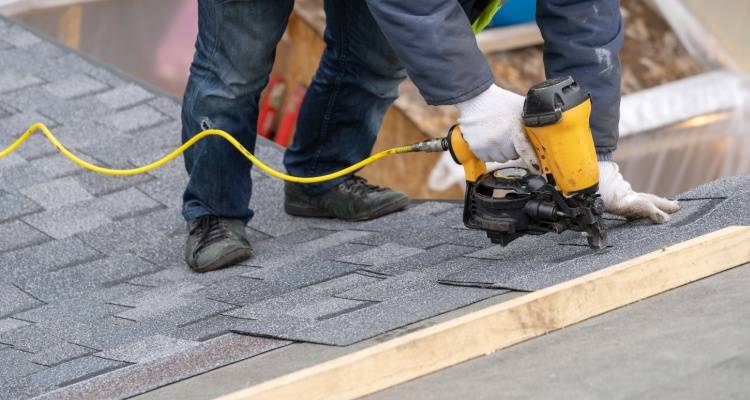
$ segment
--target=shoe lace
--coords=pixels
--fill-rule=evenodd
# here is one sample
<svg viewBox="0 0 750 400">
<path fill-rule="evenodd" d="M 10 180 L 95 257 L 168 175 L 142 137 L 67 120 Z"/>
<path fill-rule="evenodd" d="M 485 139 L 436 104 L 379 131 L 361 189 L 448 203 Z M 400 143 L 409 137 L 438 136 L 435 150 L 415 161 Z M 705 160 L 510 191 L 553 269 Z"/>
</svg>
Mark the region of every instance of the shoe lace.
<svg viewBox="0 0 750 400">
<path fill-rule="evenodd" d="M 350 177 L 342 183 L 343 186 L 346 190 L 356 194 L 366 194 L 372 192 L 376 192 L 384 190 L 384 189 L 376 185 L 369 184 L 366 179 L 355 175 Z"/>
<path fill-rule="evenodd" d="M 198 223 L 194 225 L 190 232 L 191 235 L 199 235 L 198 244 L 194 252 L 197 252 L 212 244 L 230 237 L 230 232 L 219 218 L 209 215 L 199 217 Z"/>
</svg>

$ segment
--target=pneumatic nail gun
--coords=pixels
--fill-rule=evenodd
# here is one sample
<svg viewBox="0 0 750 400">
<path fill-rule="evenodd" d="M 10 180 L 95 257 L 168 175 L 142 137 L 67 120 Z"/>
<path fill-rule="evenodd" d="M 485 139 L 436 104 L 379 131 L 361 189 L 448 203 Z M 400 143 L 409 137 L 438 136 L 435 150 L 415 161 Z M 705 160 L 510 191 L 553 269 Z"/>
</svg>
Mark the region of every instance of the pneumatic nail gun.
<svg viewBox="0 0 750 400">
<path fill-rule="evenodd" d="M 472 153 L 458 125 L 451 128 L 448 135 L 440 141 L 439 147 L 450 152 L 454 160 L 464 167 L 466 186 L 463 220 L 467 227 L 485 231 L 492 242 L 506 245 L 523 234 L 539 235 L 551 232 L 560 233 L 566 230 L 585 232 L 590 247 L 599 249 L 607 246 L 607 233 L 602 221 L 604 205 L 598 194 L 598 163 L 589 123 L 591 108 L 590 95 L 569 76 L 545 81 L 532 87 L 527 93 L 523 111 L 524 130 L 537 155 L 542 175 L 535 175 L 525 168 L 511 167 L 488 172 L 485 164 Z"/>
</svg>

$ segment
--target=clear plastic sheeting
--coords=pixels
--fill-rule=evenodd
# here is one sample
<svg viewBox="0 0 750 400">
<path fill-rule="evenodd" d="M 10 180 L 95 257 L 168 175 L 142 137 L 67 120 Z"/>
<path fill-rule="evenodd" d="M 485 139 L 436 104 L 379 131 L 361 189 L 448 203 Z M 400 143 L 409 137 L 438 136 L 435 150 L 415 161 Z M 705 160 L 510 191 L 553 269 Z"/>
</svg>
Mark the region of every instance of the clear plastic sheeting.
<svg viewBox="0 0 750 400">
<path fill-rule="evenodd" d="M 741 74 L 720 70 L 702 74 L 643 90 L 623 97 L 621 103 L 621 111 L 619 129 L 621 138 L 631 135 L 680 122 L 697 116 L 741 108 L 748 103 L 748 95 L 750 91 L 750 86 L 748 76 Z"/>
<path fill-rule="evenodd" d="M 625 137 L 621 139 L 619 148 L 615 153 L 615 159 L 620 164 L 622 173 L 631 183 L 636 190 L 650 192 L 670 197 L 706 182 L 727 176 L 744 175 L 750 173 L 750 108 L 746 106 L 734 110 L 700 115 L 669 127 Z"/>
<path fill-rule="evenodd" d="M 723 71 L 715 71 L 635 93 L 623 98 L 621 107 L 620 142 L 614 158 L 619 162 L 624 176 L 628 179 L 636 190 L 645 191 L 667 196 L 672 196 L 698 185 L 722 177 L 750 173 L 750 78 L 744 75 Z"/>
</svg>

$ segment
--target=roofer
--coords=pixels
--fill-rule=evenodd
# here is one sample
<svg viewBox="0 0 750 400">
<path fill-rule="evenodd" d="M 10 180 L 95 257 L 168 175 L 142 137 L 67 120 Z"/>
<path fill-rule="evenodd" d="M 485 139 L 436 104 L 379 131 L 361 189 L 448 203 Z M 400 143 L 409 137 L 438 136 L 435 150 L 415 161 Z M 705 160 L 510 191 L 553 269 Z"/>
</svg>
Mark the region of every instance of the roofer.
<svg viewBox="0 0 750 400">
<path fill-rule="evenodd" d="M 460 113 L 459 124 L 473 152 L 484 161 L 504 162 L 519 157 L 513 138 L 523 138 L 521 120 L 523 97 L 496 86 L 489 65 L 477 45 L 469 22 L 481 15 L 488 17 L 497 6 L 497 0 L 326 0 L 325 51 L 301 106 L 295 138 L 283 157 L 287 171 L 296 176 L 315 176 L 342 169 L 370 155 L 385 112 L 397 97 L 399 85 L 408 73 L 429 105 L 455 105 Z M 267 83 L 277 44 L 285 30 L 294 0 L 219 1 L 199 0 L 199 32 L 182 110 L 183 142 L 201 130 L 213 128 L 229 131 L 248 149 L 254 150 L 259 97 Z M 537 21 L 544 39 L 544 62 L 547 78 L 568 74 L 591 92 L 593 107 L 590 122 L 600 163 L 600 192 L 609 212 L 630 217 L 646 217 L 659 224 L 680 206 L 655 195 L 634 192 L 619 172 L 611 154 L 617 145 L 620 92 L 620 66 L 618 55 L 624 37 L 618 0 L 538 0 Z M 193 270 L 203 272 L 227 266 L 252 256 L 252 249 L 243 229 L 254 214 L 249 208 L 252 187 L 249 162 L 225 141 L 214 138 L 199 142 L 185 154 L 185 165 L 190 177 L 184 196 L 183 214 L 188 223 L 189 234 L 185 250 L 186 261 Z M 363 178 L 353 175 L 323 183 L 304 186 L 286 183 L 283 202 L 289 215 L 362 220 L 374 218 L 405 208 L 409 201 L 406 194 L 368 184 Z"/>
</svg>

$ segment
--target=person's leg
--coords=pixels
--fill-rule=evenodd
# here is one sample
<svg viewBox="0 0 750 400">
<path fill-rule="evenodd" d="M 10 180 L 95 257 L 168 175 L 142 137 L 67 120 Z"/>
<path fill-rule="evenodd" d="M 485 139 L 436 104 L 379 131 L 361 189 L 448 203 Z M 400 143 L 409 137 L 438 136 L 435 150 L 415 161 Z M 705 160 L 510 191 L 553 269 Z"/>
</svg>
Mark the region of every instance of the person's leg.
<svg viewBox="0 0 750 400">
<path fill-rule="evenodd" d="M 255 144 L 259 96 L 266 84 L 273 62 L 276 45 L 284 31 L 293 5 L 293 0 L 266 0 L 242 1 L 199 0 L 199 31 L 196 43 L 196 52 L 190 70 L 190 75 L 183 101 L 182 118 L 182 137 L 184 142 L 202 130 L 211 128 L 226 130 L 252 152 Z M 210 137 L 200 141 L 185 153 L 185 166 L 190 177 L 183 199 L 183 215 L 186 220 L 194 220 L 207 214 L 246 222 L 253 216 L 249 206 L 251 191 L 250 163 L 234 148 L 219 137 Z"/>
<path fill-rule="evenodd" d="M 537 0 L 537 22 L 544 38 L 544 61 L 547 78 L 569 75 L 590 92 L 592 97 L 592 111 L 590 121 L 597 151 L 605 159 L 617 147 L 619 118 L 621 70 L 618 56 L 623 42 L 623 25 L 618 0 L 596 0 L 582 1 L 554 0 Z"/>
<path fill-rule="evenodd" d="M 385 112 L 398 96 L 398 86 L 406 76 L 405 71 L 372 17 L 364 0 L 326 0 L 325 5 L 327 24 L 324 36 L 326 46 L 318 69 L 306 94 L 301 107 L 295 137 L 285 156 L 286 169 L 293 175 L 306 176 L 320 175 L 342 169 L 361 160 L 370 154 Z M 310 195 L 321 194 L 342 182 L 345 177 L 320 184 L 306 185 L 302 189 Z"/>
</svg>

